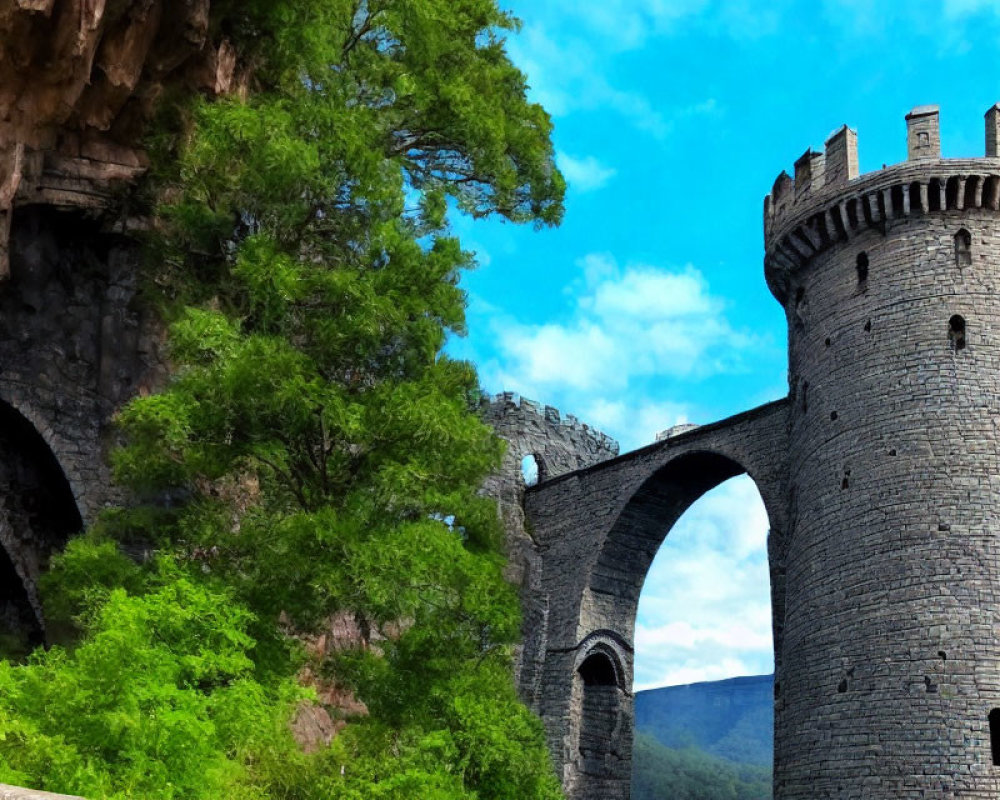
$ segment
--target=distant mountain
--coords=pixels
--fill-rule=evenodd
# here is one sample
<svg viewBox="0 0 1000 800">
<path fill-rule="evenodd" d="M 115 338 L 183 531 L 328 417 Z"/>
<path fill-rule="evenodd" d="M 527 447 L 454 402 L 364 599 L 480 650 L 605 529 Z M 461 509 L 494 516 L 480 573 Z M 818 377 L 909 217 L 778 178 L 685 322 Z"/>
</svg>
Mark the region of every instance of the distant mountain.
<svg viewBox="0 0 1000 800">
<path fill-rule="evenodd" d="M 666 747 L 675 749 L 694 748 L 737 763 L 770 766 L 773 759 L 773 675 L 762 675 L 668 687 L 637 692 L 635 698 L 635 721 L 637 731 L 650 735 Z"/>
</svg>

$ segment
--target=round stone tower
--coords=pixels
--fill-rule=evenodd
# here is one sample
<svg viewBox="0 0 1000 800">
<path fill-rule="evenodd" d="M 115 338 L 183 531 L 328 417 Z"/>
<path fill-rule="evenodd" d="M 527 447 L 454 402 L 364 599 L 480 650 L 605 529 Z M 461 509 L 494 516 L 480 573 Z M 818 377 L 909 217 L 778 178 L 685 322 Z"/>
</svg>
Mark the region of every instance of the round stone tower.
<svg viewBox="0 0 1000 800">
<path fill-rule="evenodd" d="M 941 160 L 937 106 L 922 106 L 907 115 L 908 161 L 859 177 L 855 132 L 844 126 L 826 142 L 825 154 L 808 151 L 796 162 L 794 180 L 782 172 L 765 202 L 765 270 L 769 286 L 786 311 L 789 329 L 790 433 L 790 528 L 780 556 L 786 581 L 783 620 L 777 640 L 775 794 L 780 800 L 830 798 L 997 798 L 1000 792 L 1000 431 L 1000 104 L 986 113 L 986 158 Z"/>
</svg>

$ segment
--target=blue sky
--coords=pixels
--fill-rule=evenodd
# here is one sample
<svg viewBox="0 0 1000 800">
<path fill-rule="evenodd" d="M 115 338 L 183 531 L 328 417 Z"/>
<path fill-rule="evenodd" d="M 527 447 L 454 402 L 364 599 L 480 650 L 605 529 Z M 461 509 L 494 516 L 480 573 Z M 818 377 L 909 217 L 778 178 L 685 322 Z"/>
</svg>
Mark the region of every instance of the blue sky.
<svg viewBox="0 0 1000 800">
<path fill-rule="evenodd" d="M 784 316 L 762 278 L 762 202 L 776 176 L 809 147 L 816 149 L 844 122 L 858 131 L 862 172 L 905 159 L 905 113 L 917 104 L 940 103 L 943 154 L 947 157 L 983 155 L 983 114 L 1000 96 L 1000 1 L 973 0 L 506 0 L 524 24 L 507 48 L 528 77 L 532 96 L 552 113 L 559 163 L 569 182 L 565 221 L 559 229 L 539 231 L 493 221 L 455 220 L 455 228 L 481 265 L 462 282 L 470 297 L 468 337 L 450 343 L 451 353 L 475 361 L 487 391 L 515 391 L 573 414 L 617 438 L 625 451 L 652 441 L 656 432 L 679 422 L 708 423 L 787 394 Z M 663 545 L 644 587 L 637 630 L 636 684 L 638 688 L 770 671 L 772 664 L 765 544 L 767 521 L 752 483 L 746 478 L 730 481 L 692 507 Z"/>
</svg>

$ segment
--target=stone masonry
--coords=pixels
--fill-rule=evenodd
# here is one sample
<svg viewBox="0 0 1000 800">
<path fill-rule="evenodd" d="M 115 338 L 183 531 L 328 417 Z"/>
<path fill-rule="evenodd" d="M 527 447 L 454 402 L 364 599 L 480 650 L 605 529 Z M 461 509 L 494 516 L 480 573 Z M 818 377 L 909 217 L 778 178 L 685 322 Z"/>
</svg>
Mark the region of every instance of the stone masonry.
<svg viewBox="0 0 1000 800">
<path fill-rule="evenodd" d="M 109 503 L 117 501 L 106 456 L 112 415 L 128 398 L 153 390 L 164 378 L 166 361 L 159 324 L 136 304 L 138 248 L 132 239 L 102 227 L 92 216 L 76 211 L 31 205 L 15 211 L 10 240 L 11 277 L 0 287 L 0 540 L 0 571 L 7 577 L 0 592 L 0 619 L 7 620 L 6 631 L 36 639 L 45 632 L 35 584 L 51 554 Z"/>
<path fill-rule="evenodd" d="M 0 800 L 84 800 L 76 796 L 63 795 L 0 784 Z"/>
<path fill-rule="evenodd" d="M 986 158 L 941 159 L 937 106 L 920 106 L 906 116 L 908 161 L 859 176 L 856 133 L 845 126 L 830 136 L 822 153 L 809 150 L 795 162 L 794 177 L 781 173 L 764 203 L 766 281 L 788 316 L 789 397 L 720 422 L 671 433 L 648 447 L 616 457 L 588 446 L 567 454 L 560 426 L 535 416 L 526 430 L 503 423 L 497 429 L 511 444 L 502 485 L 515 486 L 521 456 L 546 452 L 548 434 L 559 453 L 559 466 L 523 492 L 524 522 L 512 511 L 505 516 L 532 574 L 524 583 L 526 635 L 518 679 L 523 698 L 542 716 L 567 796 L 573 800 L 623 800 L 628 797 L 632 732 L 632 647 L 637 599 L 651 560 L 676 519 L 702 494 L 735 474 L 746 473 L 757 483 L 770 519 L 769 550 L 775 650 L 775 797 L 782 800 L 844 799 L 997 798 L 1000 794 L 1000 309 L 1000 104 L 986 112 Z M 487 418 L 503 416 L 494 403 Z"/>
<path fill-rule="evenodd" d="M 519 647 L 516 663 L 516 679 L 524 694 L 534 697 L 541 687 L 539 677 L 542 657 L 546 651 L 548 600 L 541 590 L 542 564 L 537 541 L 524 520 L 524 493 L 527 488 L 521 462 L 525 457 L 534 458 L 539 482 L 618 456 L 619 446 L 613 439 L 581 423 L 571 415 L 562 416 L 556 408 L 541 405 L 512 393 L 504 393 L 491 398 L 483 398 L 482 415 L 508 443 L 501 470 L 486 481 L 484 492 L 497 499 L 498 511 L 506 529 L 509 561 L 508 578 L 524 588 L 523 644 Z"/>
<path fill-rule="evenodd" d="M 633 729 L 632 666 L 635 613 L 645 574 L 670 527 L 699 496 L 729 478 L 748 471 L 761 491 L 771 520 L 771 548 L 779 552 L 784 528 L 786 486 L 785 463 L 779 456 L 787 439 L 788 402 L 781 400 L 718 423 L 679 431 L 648 447 L 615 458 L 614 452 L 587 448 L 577 454 L 591 463 L 573 471 L 564 470 L 523 491 L 524 529 L 516 529 L 517 515 L 504 516 L 519 558 L 531 564 L 530 578 L 522 583 L 526 630 L 517 678 L 521 696 L 545 720 L 551 751 L 569 798 L 624 800 L 629 794 Z M 521 456 L 558 449 L 564 465 L 573 459 L 561 449 L 570 443 L 556 417 L 547 426 L 552 443 L 545 442 L 545 418 L 535 417 L 529 437 L 498 425 L 498 434 L 511 437 L 505 465 L 509 484 L 518 484 Z M 780 554 L 772 558 L 772 593 L 775 609 L 783 603 Z M 499 411 L 493 403 L 486 419 L 493 419 Z M 776 616 L 775 634 L 781 636 Z"/>
</svg>

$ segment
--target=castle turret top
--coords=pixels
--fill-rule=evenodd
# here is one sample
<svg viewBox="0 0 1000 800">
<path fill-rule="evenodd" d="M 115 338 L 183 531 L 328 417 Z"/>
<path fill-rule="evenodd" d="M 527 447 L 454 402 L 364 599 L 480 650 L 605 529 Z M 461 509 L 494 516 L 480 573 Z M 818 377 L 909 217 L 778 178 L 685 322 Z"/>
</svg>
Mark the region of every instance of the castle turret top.
<svg viewBox="0 0 1000 800">
<path fill-rule="evenodd" d="M 939 122 L 939 107 L 935 105 L 923 105 L 915 108 L 906 115 L 908 159 L 913 160 L 929 158 L 941 158 Z"/>
<path fill-rule="evenodd" d="M 787 275 L 836 242 L 849 240 L 862 227 L 883 226 L 888 220 L 913 214 L 980 207 L 1000 208 L 1000 103 L 993 105 L 985 114 L 985 158 L 941 159 L 938 105 L 915 106 L 906 116 L 908 158 L 904 162 L 863 175 L 859 174 L 856 132 L 845 125 L 827 138 L 823 154 L 808 149 L 794 164 L 794 179 L 782 171 L 764 202 L 765 273 L 773 293 L 783 302 L 786 293 Z"/>
</svg>

